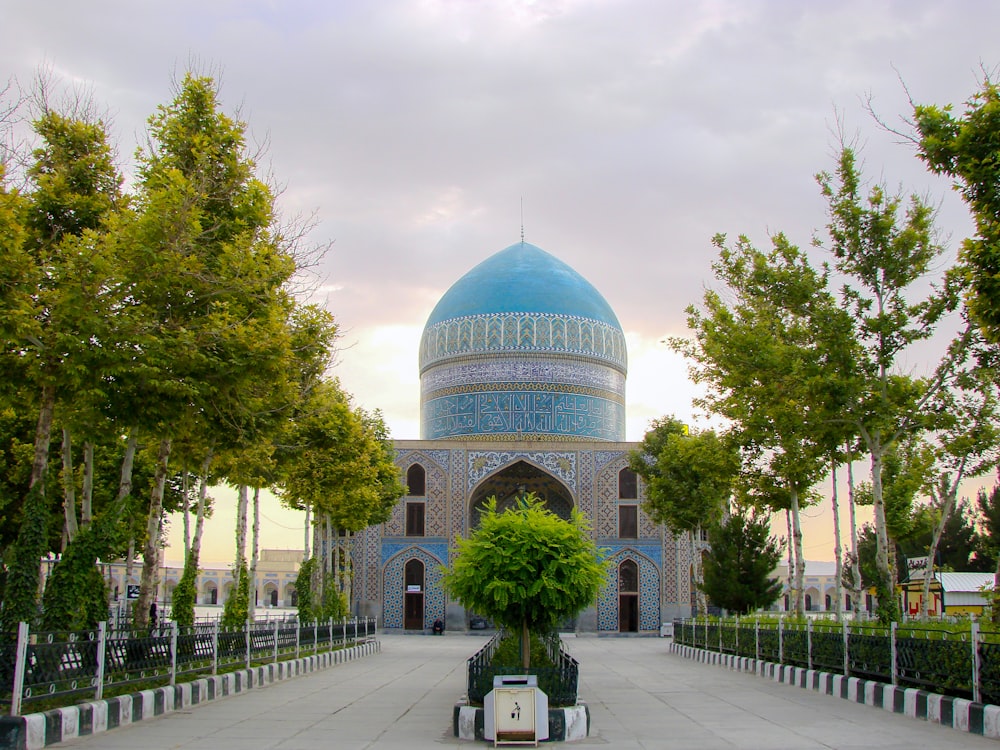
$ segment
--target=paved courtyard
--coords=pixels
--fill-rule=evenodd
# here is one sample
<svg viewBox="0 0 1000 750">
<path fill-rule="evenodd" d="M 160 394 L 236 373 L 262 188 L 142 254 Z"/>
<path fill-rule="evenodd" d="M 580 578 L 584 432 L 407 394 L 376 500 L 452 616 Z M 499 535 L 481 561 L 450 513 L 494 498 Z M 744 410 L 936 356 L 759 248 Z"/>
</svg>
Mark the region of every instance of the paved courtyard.
<svg viewBox="0 0 1000 750">
<path fill-rule="evenodd" d="M 674 748 L 698 750 L 735 749 L 844 750 L 882 748 L 905 750 L 1000 747 L 1000 743 L 832 697 L 672 656 L 661 638 L 567 638 L 567 646 L 582 663 L 581 694 L 591 707 L 592 736 L 566 747 L 606 746 L 618 750 Z M 382 652 L 309 675 L 89 737 L 68 741 L 54 747 L 144 750 L 190 749 L 223 750 L 438 750 L 449 747 L 474 748 L 488 745 L 453 738 L 451 720 L 454 701 L 464 692 L 465 660 L 486 641 L 482 636 L 451 635 L 441 636 L 381 636 Z"/>
</svg>

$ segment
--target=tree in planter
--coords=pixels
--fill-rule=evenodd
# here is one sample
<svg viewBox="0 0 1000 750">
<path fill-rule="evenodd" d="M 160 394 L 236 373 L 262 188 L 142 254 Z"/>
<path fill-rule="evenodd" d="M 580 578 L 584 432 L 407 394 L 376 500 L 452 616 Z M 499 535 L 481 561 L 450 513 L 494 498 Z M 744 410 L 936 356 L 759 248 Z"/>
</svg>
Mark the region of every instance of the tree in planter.
<svg viewBox="0 0 1000 750">
<path fill-rule="evenodd" d="M 771 575 L 779 562 L 782 552 L 782 542 L 770 536 L 770 523 L 768 517 L 748 508 L 737 507 L 729 517 L 709 528 L 710 549 L 704 560 L 704 591 L 715 604 L 734 613 L 743 614 L 768 606 L 778 599 L 782 583 Z"/>
<path fill-rule="evenodd" d="M 563 620 L 572 617 L 595 602 L 601 587 L 605 584 L 607 567 L 593 541 L 589 524 L 581 513 L 574 509 L 570 521 L 564 520 L 544 508 L 544 502 L 532 493 L 527 493 L 517 505 L 502 513 L 497 513 L 497 498 L 489 498 L 480 519 L 480 527 L 467 538 L 456 538 L 456 554 L 451 569 L 445 571 L 442 581 L 446 592 L 466 607 L 521 635 L 522 666 L 526 671 L 530 666 L 530 632 L 551 632 Z"/>
</svg>

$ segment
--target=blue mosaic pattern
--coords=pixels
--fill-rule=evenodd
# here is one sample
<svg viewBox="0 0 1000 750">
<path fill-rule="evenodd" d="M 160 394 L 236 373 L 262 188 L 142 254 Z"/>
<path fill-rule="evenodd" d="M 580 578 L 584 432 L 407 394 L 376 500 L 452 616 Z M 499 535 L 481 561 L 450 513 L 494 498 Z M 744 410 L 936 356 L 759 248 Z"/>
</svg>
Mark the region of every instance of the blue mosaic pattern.
<svg viewBox="0 0 1000 750">
<path fill-rule="evenodd" d="M 467 490 L 471 497 L 471 490 L 486 477 L 520 460 L 525 460 L 551 474 L 563 482 L 575 496 L 577 492 L 576 469 L 577 453 L 565 452 L 520 451 L 473 451 L 468 454 Z"/>
<path fill-rule="evenodd" d="M 507 356 L 497 359 L 461 359 L 439 365 L 425 372 L 421 379 L 421 389 L 423 397 L 434 396 L 438 391 L 477 384 L 504 383 L 555 383 L 593 389 L 616 394 L 624 399 L 625 387 L 625 375 L 620 371 L 605 365 L 587 362 L 576 359 L 526 355 L 517 357 Z"/>
<path fill-rule="evenodd" d="M 431 554 L 427 550 L 439 551 L 446 545 L 427 545 L 420 547 L 410 545 L 401 550 L 383 566 L 383 628 L 403 628 L 404 578 L 404 567 L 407 562 L 414 559 L 420 560 L 424 565 L 424 628 L 428 630 L 436 619 L 445 620 L 445 597 L 441 583 L 442 573 L 441 566 L 445 558 Z M 383 544 L 383 556 L 387 545 Z"/>
<path fill-rule="evenodd" d="M 569 393 L 506 391 L 469 393 L 428 400 L 422 404 L 423 437 L 430 440 L 458 437 L 494 438 L 503 435 L 516 436 L 541 433 L 575 439 L 587 439 L 616 442 L 623 438 L 625 426 L 625 409 L 623 404 L 606 399 Z"/>
<path fill-rule="evenodd" d="M 608 583 L 600 594 L 598 602 L 598 630 L 617 632 L 619 625 L 618 598 L 618 567 L 624 560 L 633 560 L 637 564 L 639 571 L 639 631 L 659 630 L 660 624 L 660 585 L 659 562 L 662 558 L 662 552 L 659 547 L 631 545 L 611 545 L 608 549 L 609 570 Z M 652 553 L 652 558 L 646 554 Z"/>
<path fill-rule="evenodd" d="M 421 373 L 442 360 L 473 354 L 496 354 L 514 352 L 538 352 L 567 354 L 602 361 L 624 372 L 628 369 L 625 339 L 620 328 L 600 321 L 569 315 L 554 313 L 501 312 L 457 317 L 427 326 L 423 333 L 420 346 L 419 359 Z"/>
</svg>

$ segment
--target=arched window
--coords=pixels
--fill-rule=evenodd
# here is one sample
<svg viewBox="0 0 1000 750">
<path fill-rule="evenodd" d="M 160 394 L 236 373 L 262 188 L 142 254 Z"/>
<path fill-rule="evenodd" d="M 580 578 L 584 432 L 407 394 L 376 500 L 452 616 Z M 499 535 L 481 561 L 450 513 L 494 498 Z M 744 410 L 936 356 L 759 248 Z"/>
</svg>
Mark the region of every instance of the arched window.
<svg viewBox="0 0 1000 750">
<path fill-rule="evenodd" d="M 638 593 L 639 589 L 638 581 L 639 581 L 637 564 L 632 560 L 624 560 L 619 567 L 619 593 Z"/>
<path fill-rule="evenodd" d="M 618 495 L 619 499 L 631 499 L 633 500 L 638 498 L 638 489 L 637 476 L 632 469 L 626 467 L 621 470 L 618 475 L 618 480 L 619 490 Z"/>
<path fill-rule="evenodd" d="M 270 605 L 275 608 L 278 604 L 278 593 L 277 589 L 273 589 L 270 593 Z"/>
<path fill-rule="evenodd" d="M 805 611 L 812 611 L 812 599 L 811 595 L 807 593 L 804 598 L 805 600 Z"/>
<path fill-rule="evenodd" d="M 832 598 L 828 593 L 825 597 L 825 610 L 829 612 L 832 608 Z"/>
<path fill-rule="evenodd" d="M 407 471 L 406 482 L 409 496 L 413 496 L 422 497 L 426 495 L 426 473 L 424 468 L 419 464 L 412 464 Z"/>
<path fill-rule="evenodd" d="M 211 605 L 218 605 L 218 588 L 213 587 L 208 590 L 207 603 Z"/>
</svg>

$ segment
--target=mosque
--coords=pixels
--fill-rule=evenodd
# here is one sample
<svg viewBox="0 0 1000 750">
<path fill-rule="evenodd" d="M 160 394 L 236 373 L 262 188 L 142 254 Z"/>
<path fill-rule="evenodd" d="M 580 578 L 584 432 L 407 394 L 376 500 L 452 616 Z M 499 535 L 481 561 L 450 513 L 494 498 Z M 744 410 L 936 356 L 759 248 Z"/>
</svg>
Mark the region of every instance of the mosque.
<svg viewBox="0 0 1000 750">
<path fill-rule="evenodd" d="M 390 520 L 356 537 L 354 604 L 357 613 L 377 617 L 387 630 L 427 630 L 440 618 L 450 631 L 468 629 L 473 614 L 445 596 L 440 581 L 457 536 L 474 530 L 483 501 L 495 495 L 502 509 L 526 491 L 538 494 L 552 511 L 566 519 L 575 506 L 590 519 L 596 541 L 611 560 L 609 580 L 596 605 L 565 625 L 580 632 L 658 632 L 662 623 L 691 613 L 689 545 L 649 519 L 641 508 L 645 490 L 642 481 L 628 466 L 628 453 L 639 445 L 625 441 L 625 390 L 627 358 L 624 332 L 613 310 L 594 286 L 558 258 L 523 240 L 487 258 L 453 284 L 436 305 L 426 323 L 420 344 L 421 440 L 396 440 L 397 464 L 410 493 L 399 501 Z"/>
</svg>

